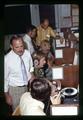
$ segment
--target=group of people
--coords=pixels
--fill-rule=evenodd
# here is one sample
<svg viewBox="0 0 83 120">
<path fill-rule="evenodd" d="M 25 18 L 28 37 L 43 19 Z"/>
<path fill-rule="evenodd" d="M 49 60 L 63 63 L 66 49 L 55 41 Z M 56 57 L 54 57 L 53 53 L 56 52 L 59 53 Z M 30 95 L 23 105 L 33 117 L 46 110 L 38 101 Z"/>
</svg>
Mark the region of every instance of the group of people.
<svg viewBox="0 0 83 120">
<path fill-rule="evenodd" d="M 15 35 L 11 38 L 10 43 L 11 50 L 4 56 L 4 92 L 6 100 L 6 103 L 11 106 L 12 106 L 13 112 L 19 104 L 20 107 L 21 115 L 46 115 L 46 113 L 47 107 L 44 106 L 48 106 L 47 104 L 50 98 L 51 92 L 51 86 L 48 79 L 47 81 L 45 78 L 51 79 L 52 75 L 51 71 L 51 67 L 54 62 L 54 57 L 50 50 L 50 46 L 49 39 L 51 36 L 55 37 L 56 35 L 53 30 L 49 25 L 49 21 L 48 19 L 44 19 L 44 20 L 37 29 L 34 25 L 32 25 L 27 27 L 26 32 L 26 33 L 23 37 L 18 35 Z"/>
<path fill-rule="evenodd" d="M 55 33 L 54 31 L 49 25 L 49 20 L 46 18 L 42 20 L 41 24 L 37 27 L 36 27 L 33 25 L 27 26 L 26 29 L 26 33 L 23 38 L 23 39 L 25 43 L 25 48 L 29 48 L 27 49 L 29 50 L 31 54 L 35 51 L 38 51 L 36 50 L 40 49 L 41 44 L 44 40 L 48 40 L 49 42 L 50 38 L 50 37 L 54 37 L 54 39 L 56 35 L 56 31 Z"/>
</svg>

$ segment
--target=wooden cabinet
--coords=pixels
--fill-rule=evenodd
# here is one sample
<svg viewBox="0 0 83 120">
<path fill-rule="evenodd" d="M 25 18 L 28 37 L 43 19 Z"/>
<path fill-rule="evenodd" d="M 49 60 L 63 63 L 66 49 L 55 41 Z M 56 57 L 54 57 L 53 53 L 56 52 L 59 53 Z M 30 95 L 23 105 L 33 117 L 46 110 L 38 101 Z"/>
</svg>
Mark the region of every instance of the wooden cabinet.
<svg viewBox="0 0 83 120">
<path fill-rule="evenodd" d="M 55 58 L 55 65 L 69 64 L 73 64 L 74 57 L 75 53 L 75 48 L 63 48 L 63 58 Z"/>
<path fill-rule="evenodd" d="M 65 79 L 61 80 L 61 82 L 62 87 L 77 87 L 79 83 L 79 66 L 77 65 L 73 65 L 71 66 L 65 66 L 63 67 L 64 71 L 64 78 Z"/>
</svg>

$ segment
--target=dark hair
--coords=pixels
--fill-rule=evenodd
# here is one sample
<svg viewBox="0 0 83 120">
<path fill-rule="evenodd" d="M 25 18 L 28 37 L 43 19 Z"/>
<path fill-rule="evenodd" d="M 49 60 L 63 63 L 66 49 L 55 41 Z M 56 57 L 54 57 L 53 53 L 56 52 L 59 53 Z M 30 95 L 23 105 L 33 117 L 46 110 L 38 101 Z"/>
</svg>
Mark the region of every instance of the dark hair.
<svg viewBox="0 0 83 120">
<path fill-rule="evenodd" d="M 18 35 L 15 35 L 11 37 L 10 42 L 11 46 L 13 44 L 13 40 L 16 40 L 21 39 L 23 42 L 23 40 L 22 36 Z"/>
<path fill-rule="evenodd" d="M 36 28 L 34 25 L 30 25 L 26 27 L 26 33 L 27 33 L 33 30 L 33 29 L 37 29 Z"/>
<path fill-rule="evenodd" d="M 49 20 L 48 21 L 50 20 L 46 17 L 41 19 L 41 23 L 44 23 L 45 20 Z"/>
<path fill-rule="evenodd" d="M 44 102 L 46 99 L 47 101 L 50 96 L 51 92 L 51 87 L 48 81 L 44 79 L 36 79 L 32 81 L 31 86 L 31 95 L 33 98 Z"/>
</svg>

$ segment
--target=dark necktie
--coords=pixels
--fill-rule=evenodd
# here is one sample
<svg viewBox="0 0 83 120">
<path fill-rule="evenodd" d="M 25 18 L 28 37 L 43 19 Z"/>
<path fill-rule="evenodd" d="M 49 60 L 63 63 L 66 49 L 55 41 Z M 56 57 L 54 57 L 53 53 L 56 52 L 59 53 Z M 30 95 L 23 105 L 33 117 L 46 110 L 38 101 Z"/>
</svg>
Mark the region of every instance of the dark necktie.
<svg viewBox="0 0 83 120">
<path fill-rule="evenodd" d="M 26 70 L 24 62 L 21 56 L 20 57 L 21 63 L 21 67 L 23 79 L 24 81 L 28 81 L 26 80 L 28 79 Z"/>
</svg>

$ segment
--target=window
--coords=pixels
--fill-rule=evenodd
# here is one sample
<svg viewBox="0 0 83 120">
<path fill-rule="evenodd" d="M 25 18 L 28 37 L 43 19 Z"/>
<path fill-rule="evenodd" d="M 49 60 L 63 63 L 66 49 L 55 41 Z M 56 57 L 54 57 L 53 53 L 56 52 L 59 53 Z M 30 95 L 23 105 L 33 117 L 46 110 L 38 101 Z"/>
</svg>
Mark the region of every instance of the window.
<svg viewBox="0 0 83 120">
<path fill-rule="evenodd" d="M 55 18 L 54 15 L 55 17 L 54 9 L 54 5 L 45 4 L 47 5 L 43 4 L 40 5 L 41 4 L 39 4 L 39 8 L 40 17 L 40 21 L 44 18 L 48 18 L 50 23 L 51 27 L 55 29 L 56 25 L 55 27 Z"/>
<path fill-rule="evenodd" d="M 72 27 L 78 27 L 79 25 L 79 6 L 75 4 L 72 4 L 71 6 L 71 10 L 72 22 Z"/>
</svg>

